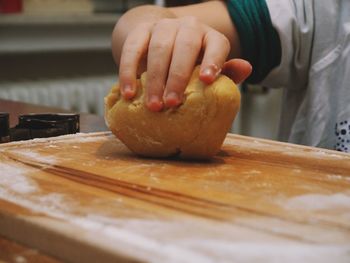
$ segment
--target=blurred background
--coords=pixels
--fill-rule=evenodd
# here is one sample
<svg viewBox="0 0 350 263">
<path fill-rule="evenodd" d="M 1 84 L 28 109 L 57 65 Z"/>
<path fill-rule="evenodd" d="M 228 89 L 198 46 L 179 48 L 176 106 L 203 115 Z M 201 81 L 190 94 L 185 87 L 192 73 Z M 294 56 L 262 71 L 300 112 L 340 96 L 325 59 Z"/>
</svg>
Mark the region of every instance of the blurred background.
<svg viewBox="0 0 350 263">
<path fill-rule="evenodd" d="M 86 112 L 103 115 L 103 99 L 111 87 L 118 79 L 116 68 L 111 55 L 110 40 L 114 25 L 120 16 L 129 9 L 138 5 L 147 4 L 154 4 L 164 6 L 172 6 L 197 3 L 202 1 L 148 0 L 0 0 L 0 98 L 58 107 L 80 112 Z M 242 106 L 239 115 L 234 123 L 232 131 L 241 134 L 272 139 L 276 139 L 279 117 L 282 90 L 272 90 L 262 87 L 245 85 L 242 89 Z"/>
</svg>

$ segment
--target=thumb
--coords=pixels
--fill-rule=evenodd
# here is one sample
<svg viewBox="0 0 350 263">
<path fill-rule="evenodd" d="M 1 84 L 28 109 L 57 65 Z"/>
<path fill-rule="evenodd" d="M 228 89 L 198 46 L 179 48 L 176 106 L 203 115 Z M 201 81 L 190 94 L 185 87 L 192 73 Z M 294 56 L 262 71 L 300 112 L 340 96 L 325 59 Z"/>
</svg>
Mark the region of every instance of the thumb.
<svg viewBox="0 0 350 263">
<path fill-rule="evenodd" d="M 226 62 L 225 62 L 222 69 L 222 73 L 227 76 L 231 79 L 237 84 L 241 83 L 242 82 L 246 79 L 248 78 L 252 71 L 252 67 L 250 63 L 248 61 L 241 59 L 232 59 Z"/>
</svg>

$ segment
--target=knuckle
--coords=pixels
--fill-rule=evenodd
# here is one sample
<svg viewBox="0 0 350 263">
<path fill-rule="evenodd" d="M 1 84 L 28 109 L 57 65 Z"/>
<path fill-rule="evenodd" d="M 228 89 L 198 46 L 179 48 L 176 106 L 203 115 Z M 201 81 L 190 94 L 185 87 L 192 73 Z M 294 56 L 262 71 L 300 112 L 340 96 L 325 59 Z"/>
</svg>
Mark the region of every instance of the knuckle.
<svg viewBox="0 0 350 263">
<path fill-rule="evenodd" d="M 174 20 L 174 19 L 165 18 L 160 20 L 154 25 L 153 30 L 167 29 L 166 28 L 172 27 L 176 24 Z"/>
<path fill-rule="evenodd" d="M 133 63 L 129 60 L 122 59 L 120 65 L 120 73 L 122 73 L 124 75 L 130 74 L 130 72 L 131 72 L 134 65 L 134 63 Z"/>
<path fill-rule="evenodd" d="M 161 72 L 161 66 L 159 63 L 155 63 L 151 65 L 153 66 L 149 68 L 147 72 L 147 86 L 154 87 L 152 86 L 156 86 L 156 88 L 162 85 L 163 85 L 164 76 Z"/>
<path fill-rule="evenodd" d="M 181 25 L 192 28 L 196 28 L 200 25 L 199 21 L 196 17 L 192 16 L 186 16 L 182 18 L 181 19 Z"/>
<path fill-rule="evenodd" d="M 137 57 L 141 57 L 142 55 L 142 49 L 141 51 L 136 43 L 129 43 L 125 45 L 124 44 L 123 51 L 123 56 L 127 58 L 132 57 L 132 58 Z"/>
<path fill-rule="evenodd" d="M 193 39 L 189 39 L 187 38 L 182 40 L 181 45 L 187 50 L 193 50 L 197 49 L 197 47 L 201 44 L 199 43 Z"/>
<path fill-rule="evenodd" d="M 219 41 L 220 45 L 220 47 L 224 50 L 229 50 L 230 48 L 230 43 L 227 37 L 223 34 L 219 32 L 214 30 L 210 30 L 206 35 L 205 38 L 205 42 L 210 42 L 208 41 L 214 40 Z"/>
<path fill-rule="evenodd" d="M 154 49 L 158 51 L 167 50 L 171 49 L 171 46 L 169 42 L 168 41 L 164 41 L 157 40 L 153 41 L 152 40 L 150 47 L 152 49 Z"/>
<path fill-rule="evenodd" d="M 154 25 L 154 23 L 148 22 L 145 22 L 141 23 L 137 25 L 136 26 L 134 30 L 134 31 L 136 34 L 141 31 L 150 30 L 150 27 L 151 29 Z"/>
<path fill-rule="evenodd" d="M 222 43 L 223 47 L 227 49 L 228 51 L 230 48 L 230 43 L 228 39 L 223 34 L 219 33 L 221 35 Z"/>
<path fill-rule="evenodd" d="M 187 77 L 185 73 L 180 71 L 173 71 L 172 73 L 171 71 L 170 78 L 172 83 L 176 83 L 183 84 L 187 81 Z"/>
<path fill-rule="evenodd" d="M 147 83 L 150 84 L 156 82 L 158 80 L 159 74 L 157 74 L 157 69 L 161 68 L 160 67 L 156 65 L 151 65 L 153 66 L 151 70 L 150 68 L 147 73 Z"/>
<path fill-rule="evenodd" d="M 119 74 L 119 78 L 122 83 L 128 83 L 132 81 L 133 79 L 133 75 L 131 71 L 127 69 L 120 69 Z"/>
</svg>

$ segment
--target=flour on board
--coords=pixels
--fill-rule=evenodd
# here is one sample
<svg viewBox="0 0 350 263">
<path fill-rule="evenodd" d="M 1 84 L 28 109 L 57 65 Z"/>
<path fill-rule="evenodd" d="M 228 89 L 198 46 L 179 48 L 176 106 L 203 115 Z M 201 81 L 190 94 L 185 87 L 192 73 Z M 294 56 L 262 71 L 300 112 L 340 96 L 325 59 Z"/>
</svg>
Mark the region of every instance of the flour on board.
<svg viewBox="0 0 350 263">
<path fill-rule="evenodd" d="M 350 192 L 345 193 L 337 193 L 328 195 L 324 194 L 306 194 L 293 197 L 280 203 L 287 209 L 299 209 L 311 211 L 324 210 L 338 208 L 346 209 L 350 209 Z"/>
<path fill-rule="evenodd" d="M 47 155 L 41 154 L 38 152 L 34 151 L 31 149 L 24 149 L 20 148 L 22 149 L 13 149 L 8 152 L 16 154 L 17 156 L 21 156 L 27 158 L 28 158 L 33 161 L 36 161 L 42 163 L 46 163 L 53 164 L 57 163 L 57 158 L 51 155 Z"/>
<path fill-rule="evenodd" d="M 37 184 L 32 180 L 25 175 L 32 171 L 32 168 L 22 167 L 16 163 L 10 164 L 12 163 L 0 163 L 0 169 L 1 173 L 0 180 L 0 189 L 3 188 L 11 191 L 17 193 L 26 194 L 30 194 L 36 192 L 38 188 Z"/>
</svg>

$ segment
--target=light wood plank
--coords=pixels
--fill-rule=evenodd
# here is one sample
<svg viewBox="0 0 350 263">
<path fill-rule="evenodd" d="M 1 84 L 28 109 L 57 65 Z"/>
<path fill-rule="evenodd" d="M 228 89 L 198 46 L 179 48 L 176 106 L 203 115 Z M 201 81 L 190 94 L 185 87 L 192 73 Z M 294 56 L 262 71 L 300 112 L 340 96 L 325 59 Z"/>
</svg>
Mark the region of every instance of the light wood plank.
<svg viewBox="0 0 350 263">
<path fill-rule="evenodd" d="M 0 145 L 0 234 L 21 242 L 32 245 L 61 259 L 76 262 L 148 261 L 157 262 L 209 262 L 231 261 L 240 262 L 272 262 L 280 257 L 289 262 L 304 260 L 311 262 L 348 262 L 350 253 L 350 155 L 332 151 L 294 145 L 235 135 L 228 136 L 220 153 L 211 162 L 192 162 L 173 159 L 162 160 L 138 158 L 110 133 L 91 133 Z"/>
</svg>

